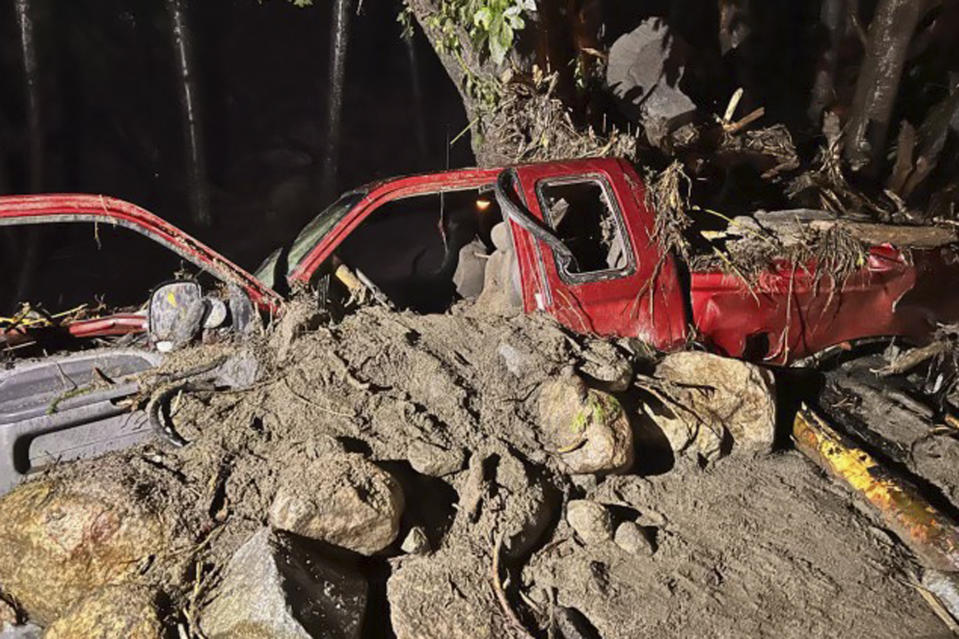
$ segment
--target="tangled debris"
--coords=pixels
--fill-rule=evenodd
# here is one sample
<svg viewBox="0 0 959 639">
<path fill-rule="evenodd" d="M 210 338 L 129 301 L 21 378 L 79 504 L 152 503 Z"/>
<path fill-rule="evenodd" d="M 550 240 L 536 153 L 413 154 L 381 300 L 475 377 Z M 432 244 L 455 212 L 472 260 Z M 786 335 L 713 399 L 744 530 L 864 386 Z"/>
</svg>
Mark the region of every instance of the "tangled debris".
<svg viewBox="0 0 959 639">
<path fill-rule="evenodd" d="M 484 124 L 483 136 L 488 140 L 488 148 L 497 150 L 485 158 L 488 165 L 503 165 L 550 160 L 557 158 L 621 157 L 635 159 L 637 154 L 637 142 L 635 137 L 614 127 L 600 133 L 590 128 L 583 130 L 574 124 L 566 106 L 554 96 L 558 78 L 557 74 L 545 75 L 538 71 L 529 82 L 510 82 L 504 86 L 502 101 Z"/>
<path fill-rule="evenodd" d="M 52 629 L 92 612 L 150 638 L 158 623 L 185 636 L 269 636 L 538 637 L 720 636 L 747 632 L 790 636 L 829 635 L 843 628 L 866 636 L 934 634 L 941 624 L 906 581 L 911 561 L 867 518 L 851 511 L 849 496 L 832 491 L 795 452 L 773 453 L 773 388 L 767 374 L 750 365 L 692 352 L 662 362 L 630 340 L 600 341 L 572 335 L 543 316 L 491 317 L 465 307 L 443 316 L 416 316 L 367 307 L 334 327 L 318 326 L 305 304 L 274 333 L 244 348 L 259 363 L 259 380 L 244 390 L 183 392 L 171 406 L 172 424 L 190 445 L 177 449 L 156 443 L 55 469 L 0 499 L 0 585 L 27 618 Z M 224 346 L 186 350 L 167 365 L 187 368 L 223 356 Z M 123 589 L 123 597 L 155 604 L 103 607 L 103 588 Z M 732 402 L 740 388 L 753 398 L 747 406 Z M 735 390 L 712 382 L 718 369 Z"/>
</svg>

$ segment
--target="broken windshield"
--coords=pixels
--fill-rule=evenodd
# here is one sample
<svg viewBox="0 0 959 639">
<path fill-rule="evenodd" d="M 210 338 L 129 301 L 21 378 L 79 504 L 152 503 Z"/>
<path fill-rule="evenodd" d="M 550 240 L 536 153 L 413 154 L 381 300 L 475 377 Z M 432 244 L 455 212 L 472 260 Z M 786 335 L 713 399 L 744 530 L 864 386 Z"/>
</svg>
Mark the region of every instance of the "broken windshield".
<svg viewBox="0 0 959 639">
<path fill-rule="evenodd" d="M 304 227 L 290 246 L 282 265 L 284 279 L 323 237 L 328 234 L 337 223 L 343 219 L 350 210 L 369 193 L 363 189 L 346 193 L 316 216 Z M 279 262 L 285 251 L 280 247 L 269 255 L 255 272 L 256 278 L 273 289 L 285 286 L 285 282 L 277 282 Z"/>
</svg>

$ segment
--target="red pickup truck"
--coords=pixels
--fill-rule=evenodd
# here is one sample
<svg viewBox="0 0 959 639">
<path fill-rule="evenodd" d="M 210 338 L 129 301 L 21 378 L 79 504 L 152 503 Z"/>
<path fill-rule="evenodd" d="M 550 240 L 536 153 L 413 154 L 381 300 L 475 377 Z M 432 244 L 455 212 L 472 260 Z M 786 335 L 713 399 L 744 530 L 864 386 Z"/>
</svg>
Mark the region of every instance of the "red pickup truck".
<svg viewBox="0 0 959 639">
<path fill-rule="evenodd" d="M 939 322 L 959 317 L 959 301 L 942 293 L 959 280 L 959 261 L 949 247 L 905 252 L 889 245 L 871 247 L 862 268 L 839 286 L 830 278 L 817 278 L 816 264 L 775 263 L 751 285 L 718 270 L 696 271 L 664 252 L 653 236 L 656 212 L 648 208 L 644 183 L 630 163 L 615 159 L 588 159 L 488 169 L 465 169 L 385 180 L 348 192 L 313 219 L 292 243 L 275 251 L 253 275 L 165 221 L 129 203 L 100 196 L 78 195 L 13 196 L 0 198 L 0 225 L 66 222 L 108 223 L 139 231 L 223 282 L 239 288 L 262 311 L 278 311 L 283 297 L 297 282 L 326 290 L 332 275 L 348 276 L 399 306 L 423 312 L 441 311 L 460 298 L 498 299 L 497 305 L 550 314 L 558 321 L 577 332 L 638 338 L 666 351 L 695 338 L 721 354 L 782 363 L 858 338 L 901 335 L 920 339 Z M 73 322 L 56 328 L 78 338 L 147 330 L 145 311 Z M 7 343 L 29 339 L 29 330 L 21 327 L 6 330 Z"/>
<path fill-rule="evenodd" d="M 108 258 L 107 269 L 86 280 L 96 289 L 109 277 L 124 284 L 139 274 L 149 281 L 142 291 L 134 285 L 132 312 L 61 320 L 0 322 L 0 345 L 81 346 L 79 351 L 0 366 L 0 494 L 45 465 L 98 454 L 145 440 L 154 432 L 175 444 L 184 443 L 164 424 L 162 402 L 150 401 L 145 410 L 131 413 L 120 400 L 140 392 L 139 374 L 160 364 L 164 351 L 198 338 L 247 330 L 261 313 L 281 312 L 284 295 L 306 284 L 333 313 L 349 309 L 358 294 L 422 313 L 441 312 L 462 298 L 493 309 L 548 313 L 575 332 L 640 338 L 665 351 L 697 339 L 719 353 L 782 364 L 831 346 L 863 338 L 900 335 L 920 339 L 941 321 L 959 318 L 959 296 L 951 294 L 959 277 L 959 260 L 950 248 L 904 251 L 888 245 L 871 248 L 860 269 L 838 286 L 831 277 L 817 277 L 816 265 L 777 262 L 750 284 L 716 270 L 695 270 L 665 252 L 653 236 L 656 212 L 649 208 L 642 179 L 628 163 L 613 159 L 593 159 L 493 169 L 466 169 L 383 181 L 348 192 L 314 218 L 292 242 L 275 250 L 252 275 L 167 222 L 131 204 L 106 197 L 85 195 L 47 195 L 0 197 L 0 226 L 86 223 L 94 228 L 82 237 L 96 240 L 97 256 Z M 171 269 L 136 251 L 130 265 L 100 247 L 114 227 L 141 233 L 147 246 L 175 259 Z M 56 264 L 46 284 L 86 301 L 97 292 L 77 283 L 79 274 Z M 245 367 L 224 365 L 198 374 L 219 386 L 243 386 L 253 380 L 237 374 Z M 156 286 L 156 282 L 183 268 L 183 261 L 195 267 L 191 277 Z M 129 256 L 134 237 L 123 237 L 113 247 Z M 118 335 L 108 348 L 90 348 Z"/>
</svg>

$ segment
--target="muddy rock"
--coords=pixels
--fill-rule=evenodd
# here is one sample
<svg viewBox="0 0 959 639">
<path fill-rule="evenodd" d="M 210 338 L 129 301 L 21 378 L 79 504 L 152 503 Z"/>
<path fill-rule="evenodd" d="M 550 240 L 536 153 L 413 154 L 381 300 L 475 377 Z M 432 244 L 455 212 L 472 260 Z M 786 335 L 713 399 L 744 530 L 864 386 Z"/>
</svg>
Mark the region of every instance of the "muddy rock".
<svg viewBox="0 0 959 639">
<path fill-rule="evenodd" d="M 601 341 L 593 341 L 588 344 L 588 348 L 583 354 L 584 362 L 580 368 L 581 372 L 595 379 L 604 390 L 616 393 L 625 391 L 629 386 L 633 378 L 634 372 L 629 360 L 612 343 Z"/>
<path fill-rule="evenodd" d="M 278 529 L 321 541 L 366 555 L 371 555 L 383 550 L 393 542 L 398 534 L 404 499 L 400 486 L 392 476 L 358 454 L 328 454 L 302 466 L 293 465 L 281 472 L 280 485 L 269 512 L 270 523 Z"/>
<path fill-rule="evenodd" d="M 741 361 L 700 352 L 683 352 L 668 355 L 656 369 L 656 375 L 672 384 L 668 400 L 659 408 L 643 407 L 662 430 L 677 455 L 693 448 L 707 460 L 712 460 L 731 451 L 739 453 L 762 453 L 770 451 L 775 437 L 775 393 L 772 375 L 768 371 Z"/>
<path fill-rule="evenodd" d="M 539 400 L 540 425 L 548 448 L 573 474 L 626 472 L 634 460 L 633 436 L 629 421 L 618 400 L 608 393 L 587 388 L 583 380 L 569 370 L 562 375 L 544 384 Z"/>
<path fill-rule="evenodd" d="M 226 639 L 230 637 L 269 637 L 277 639 L 309 639 L 314 636 L 335 639 L 359 638 L 366 608 L 367 586 L 365 579 L 344 564 L 325 555 L 321 544 L 264 528 L 252 536 L 229 561 L 211 602 L 202 612 L 200 625 L 208 639 Z"/>
<path fill-rule="evenodd" d="M 119 583 L 136 577 L 140 567 L 168 548 L 166 530 L 158 516 L 132 494 L 134 488 L 104 476 L 88 476 L 69 482 L 53 479 L 43 479 L 22 484 L 0 500 L 0 577 L 5 593 L 17 601 L 32 620 L 45 625 L 63 615 L 73 604 L 102 586 Z"/>
<path fill-rule="evenodd" d="M 422 474 L 437 477 L 442 477 L 457 472 L 462 469 L 465 463 L 465 454 L 462 448 L 455 447 L 451 448 L 445 448 L 420 440 L 411 443 L 407 450 L 407 457 L 413 469 Z"/>
<path fill-rule="evenodd" d="M 607 508 L 600 503 L 589 500 L 570 500 L 567 505 L 566 521 L 579 537 L 588 544 L 601 543 L 613 538 L 611 515 Z"/>
<path fill-rule="evenodd" d="M 154 602 L 154 594 L 148 588 L 121 585 L 105 587 L 78 602 L 62 617 L 46 628 L 44 639 L 102 639 L 110 637 L 122 637 L 126 639 L 163 639 L 166 635 L 160 622 Z"/>
<path fill-rule="evenodd" d="M 654 549 L 648 538 L 640 526 L 634 522 L 630 521 L 624 521 L 617 526 L 614 536 L 614 542 L 623 550 L 631 554 L 643 556 L 652 556 Z"/>
<path fill-rule="evenodd" d="M 504 450 L 492 458 L 498 460 L 495 469 L 495 496 L 490 497 L 489 508 L 499 515 L 498 522 L 504 538 L 503 549 L 505 555 L 508 559 L 517 560 L 534 547 L 541 538 L 553 520 L 553 514 L 558 507 L 556 499 L 548 493 L 544 482 L 530 475 L 525 464 L 517 457 Z"/>
<path fill-rule="evenodd" d="M 409 557 L 396 566 L 387 584 L 391 623 L 397 639 L 491 639 L 510 636 L 493 595 L 490 583 L 488 559 L 485 564 L 477 562 L 473 552 L 466 548 L 448 548 L 428 557 Z"/>
</svg>

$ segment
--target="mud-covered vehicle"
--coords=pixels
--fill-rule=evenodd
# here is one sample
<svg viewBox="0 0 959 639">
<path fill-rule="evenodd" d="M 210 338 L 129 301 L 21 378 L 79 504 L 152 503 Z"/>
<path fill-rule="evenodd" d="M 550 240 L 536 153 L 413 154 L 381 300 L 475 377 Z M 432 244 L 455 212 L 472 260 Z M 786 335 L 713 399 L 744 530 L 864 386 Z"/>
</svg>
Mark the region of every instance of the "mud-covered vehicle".
<svg viewBox="0 0 959 639">
<path fill-rule="evenodd" d="M 385 180 L 348 192 L 314 218 L 289 245 L 277 248 L 252 275 L 164 220 L 128 203 L 96 195 L 47 195 L 0 197 L 0 226 L 87 224 L 99 245 L 102 229 L 135 231 L 171 255 L 176 265 L 125 310 L 14 315 L 0 324 L 0 343 L 8 354 L 25 354 L 0 370 L 0 493 L 40 466 L 129 445 L 164 429 L 162 404 L 154 402 L 134 413 L 125 399 L 138 392 L 138 377 L 162 362 L 165 353 L 196 341 L 212 341 L 254 330 L 261 320 L 278 314 L 290 292 L 306 289 L 334 316 L 365 300 L 422 313 L 443 312 L 460 300 L 471 300 L 494 311 L 544 312 L 575 332 L 636 338 L 665 351 L 696 340 L 717 353 L 780 364 L 859 340 L 897 336 L 920 342 L 939 324 L 959 317 L 959 300 L 941 293 L 959 278 L 959 258 L 945 240 L 922 238 L 914 249 L 883 243 L 864 250 L 856 269 L 837 279 L 812 260 L 777 259 L 748 279 L 713 262 L 685 262 L 668 250 L 642 179 L 628 162 L 614 159 L 591 159 L 491 169 L 467 169 Z M 194 372 L 213 385 L 243 384 L 246 375 L 217 369 Z M 130 267 L 119 263 L 93 278 L 125 277 Z M 75 286 L 71 292 L 89 299 L 98 291 Z M 788 212 L 793 222 L 803 222 L 809 211 Z M 157 265 L 144 259 L 142 269 Z"/>
</svg>

